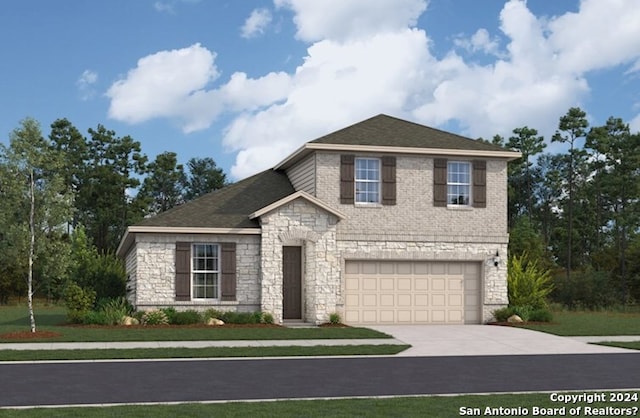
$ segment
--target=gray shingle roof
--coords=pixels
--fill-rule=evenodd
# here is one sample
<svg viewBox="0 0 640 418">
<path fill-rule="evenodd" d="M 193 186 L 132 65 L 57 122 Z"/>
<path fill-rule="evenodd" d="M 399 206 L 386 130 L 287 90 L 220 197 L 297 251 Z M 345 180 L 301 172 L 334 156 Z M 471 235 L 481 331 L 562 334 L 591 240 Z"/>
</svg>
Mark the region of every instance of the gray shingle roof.
<svg viewBox="0 0 640 418">
<path fill-rule="evenodd" d="M 381 146 L 465 150 L 490 151 L 508 151 L 501 147 L 422 125 L 386 115 L 381 114 L 321 137 L 309 142 L 331 144 Z"/>
<path fill-rule="evenodd" d="M 259 228 L 258 219 L 250 220 L 248 215 L 295 192 L 293 187 L 284 172 L 267 170 L 216 191 L 209 193 L 182 205 L 141 221 L 135 226 L 184 227 L 225 228 Z"/>
</svg>

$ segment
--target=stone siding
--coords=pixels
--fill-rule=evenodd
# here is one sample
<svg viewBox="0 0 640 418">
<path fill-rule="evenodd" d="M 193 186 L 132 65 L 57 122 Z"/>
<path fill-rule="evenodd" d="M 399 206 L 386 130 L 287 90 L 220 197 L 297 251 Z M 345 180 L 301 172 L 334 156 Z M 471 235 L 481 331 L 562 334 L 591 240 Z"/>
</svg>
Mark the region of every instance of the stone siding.
<svg viewBox="0 0 640 418">
<path fill-rule="evenodd" d="M 213 308 L 223 310 L 255 311 L 260 309 L 260 287 L 259 282 L 260 250 L 260 237 L 256 235 L 220 235 L 198 234 L 137 234 L 135 246 L 130 251 L 135 254 L 137 268 L 135 274 L 136 287 L 135 296 L 132 302 L 138 309 L 150 309 L 169 306 L 173 306 L 177 309 L 201 309 Z M 210 243 L 235 242 L 237 271 L 236 276 L 236 301 L 199 300 L 185 301 L 175 301 L 175 242 Z"/>
<path fill-rule="evenodd" d="M 262 294 L 261 305 L 263 311 L 272 313 L 276 322 L 281 323 L 283 319 L 283 282 L 282 247 L 288 245 L 300 245 L 303 251 L 302 302 L 302 320 L 316 324 L 328 321 L 329 314 L 335 311 L 340 293 L 340 268 L 336 243 L 336 217 L 302 199 L 297 199 L 261 217 L 262 233 L 262 257 L 261 261 L 262 281 Z"/>
</svg>

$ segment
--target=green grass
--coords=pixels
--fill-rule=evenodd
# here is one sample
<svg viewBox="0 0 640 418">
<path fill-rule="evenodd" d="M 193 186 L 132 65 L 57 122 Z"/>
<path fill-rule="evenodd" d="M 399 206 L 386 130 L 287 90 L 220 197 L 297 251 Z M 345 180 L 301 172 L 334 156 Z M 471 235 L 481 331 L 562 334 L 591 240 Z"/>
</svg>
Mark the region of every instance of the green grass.
<svg viewBox="0 0 640 418">
<path fill-rule="evenodd" d="M 408 349 L 411 345 L 365 345 L 317 346 L 230 347 L 190 348 L 121 349 L 89 349 L 67 350 L 0 350 L 0 361 L 40 361 L 63 360 L 133 359 L 195 358 L 250 357 L 278 357 L 301 356 L 331 356 L 354 355 L 392 355 Z"/>
<path fill-rule="evenodd" d="M 638 350 L 640 350 L 640 341 L 626 342 L 616 342 L 604 341 L 606 342 L 602 342 L 596 343 L 599 345 L 615 347 L 631 349 Z"/>
<path fill-rule="evenodd" d="M 471 408 L 480 408 L 481 416 L 484 416 L 485 408 L 527 408 L 528 412 L 527 416 L 534 416 L 532 408 L 566 408 L 562 416 L 569 416 L 570 407 L 581 407 L 583 412 L 585 407 L 598 408 L 613 406 L 620 408 L 629 408 L 630 416 L 636 416 L 637 402 L 609 403 L 605 402 L 589 404 L 583 403 L 565 405 L 550 400 L 550 394 L 509 394 L 499 395 L 442 396 L 374 399 L 358 399 L 258 402 L 240 402 L 205 404 L 155 405 L 48 409 L 10 410 L 2 410 L 2 417 L 15 418 L 83 417 L 152 417 L 156 418 L 191 417 L 286 417 L 426 417 L 432 418 L 461 416 L 461 408 L 470 408 L 464 411 L 472 411 Z M 508 416 L 523 416 L 520 414 L 508 414 Z M 584 413 L 571 416 L 585 416 Z"/>
<path fill-rule="evenodd" d="M 559 312 L 554 312 L 554 319 L 552 323 L 546 324 L 525 324 L 520 326 L 530 329 L 549 333 L 562 336 L 601 336 L 624 335 L 640 335 L 640 313 L 625 313 L 603 312 L 581 311 L 561 311 Z"/>
<path fill-rule="evenodd" d="M 365 328 L 334 328 L 330 327 L 312 328 L 236 328 L 195 326 L 173 327 L 109 327 L 73 326 L 65 325 L 66 321 L 65 309 L 60 306 L 36 306 L 35 311 L 37 331 L 50 331 L 62 334 L 58 337 L 29 339 L 28 342 L 95 342 L 116 341 L 183 341 L 206 340 L 272 340 L 295 339 L 352 339 L 375 338 L 391 338 L 389 335 Z M 0 306 L 0 335 L 14 332 L 29 331 L 28 312 L 26 306 Z M 27 342 L 4 338 L 0 338 L 0 342 Z"/>
</svg>

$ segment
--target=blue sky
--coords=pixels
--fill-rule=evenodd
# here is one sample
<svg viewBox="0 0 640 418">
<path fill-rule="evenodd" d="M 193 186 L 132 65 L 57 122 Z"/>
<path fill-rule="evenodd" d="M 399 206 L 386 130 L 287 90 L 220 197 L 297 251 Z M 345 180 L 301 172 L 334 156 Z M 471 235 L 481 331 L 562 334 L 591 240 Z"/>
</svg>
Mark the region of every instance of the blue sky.
<svg viewBox="0 0 640 418">
<path fill-rule="evenodd" d="M 572 105 L 584 108 L 593 125 L 603 124 L 610 115 L 624 118 L 635 132 L 640 129 L 640 9 L 636 0 L 499 1 L 495 0 L 275 0 L 271 1 L 173 0 L 59 0 L 4 0 L 0 15 L 0 48 L 3 57 L 0 72 L 0 140 L 6 142 L 10 132 L 27 116 L 38 119 L 46 136 L 53 120 L 66 117 L 84 133 L 101 123 L 121 136 L 132 135 L 151 159 L 164 150 L 177 152 L 181 163 L 192 157 L 211 157 L 235 180 L 272 166 L 304 142 L 382 112 L 473 137 L 508 136 L 514 127 L 532 126 L 550 139 L 559 119 Z"/>
</svg>

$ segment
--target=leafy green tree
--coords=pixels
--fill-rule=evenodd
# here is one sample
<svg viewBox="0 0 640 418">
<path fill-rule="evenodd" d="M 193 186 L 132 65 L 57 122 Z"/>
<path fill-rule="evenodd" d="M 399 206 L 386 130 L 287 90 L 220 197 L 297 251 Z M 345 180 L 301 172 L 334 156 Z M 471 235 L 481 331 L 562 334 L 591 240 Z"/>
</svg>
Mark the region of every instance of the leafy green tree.
<svg viewBox="0 0 640 418">
<path fill-rule="evenodd" d="M 226 176 L 221 168 L 217 167 L 215 161 L 211 158 L 191 158 L 187 164 L 189 174 L 186 185 L 185 196 L 185 201 L 192 200 L 202 195 L 224 187 L 227 183 Z"/>
<path fill-rule="evenodd" d="M 145 210 L 134 202 L 135 189 L 141 184 L 137 176 L 144 175 L 147 158 L 141 151 L 140 144 L 129 136 L 117 137 L 114 131 L 108 130 L 100 124 L 96 130 L 89 129 L 87 168 L 82 177 L 76 202 L 79 215 L 78 221 L 86 227 L 87 233 L 100 252 L 104 253 L 115 250 L 127 226 L 141 219 Z"/>
<path fill-rule="evenodd" d="M 155 160 L 147 165 L 147 169 L 148 173 L 137 196 L 148 208 L 146 213 L 154 215 L 165 211 L 184 202 L 183 196 L 187 180 L 182 165 L 177 163 L 177 155 L 173 152 L 165 152 L 158 155 Z"/>
<path fill-rule="evenodd" d="M 42 135 L 38 122 L 28 117 L 11 134 L 9 147 L 0 145 L 0 163 L 3 167 L 2 172 L 3 195 L 9 199 L 3 203 L 11 206 L 3 217 L 5 231 L 13 241 L 4 247 L 14 246 L 16 259 L 12 263 L 14 273 L 26 272 L 27 293 L 31 331 L 35 333 L 36 327 L 33 311 L 33 297 L 38 284 L 42 285 L 54 279 L 53 275 L 62 275 L 67 266 L 61 265 L 69 260 L 63 256 L 65 252 L 64 230 L 72 215 L 72 201 L 69 189 L 58 172 L 62 164 L 62 157 Z M 50 252 L 52 247 L 56 247 L 63 254 L 53 256 Z M 8 228 L 7 221 L 14 224 Z M 39 270 L 38 278 L 33 276 Z"/>
</svg>

